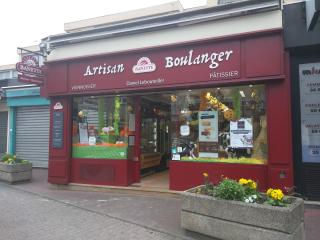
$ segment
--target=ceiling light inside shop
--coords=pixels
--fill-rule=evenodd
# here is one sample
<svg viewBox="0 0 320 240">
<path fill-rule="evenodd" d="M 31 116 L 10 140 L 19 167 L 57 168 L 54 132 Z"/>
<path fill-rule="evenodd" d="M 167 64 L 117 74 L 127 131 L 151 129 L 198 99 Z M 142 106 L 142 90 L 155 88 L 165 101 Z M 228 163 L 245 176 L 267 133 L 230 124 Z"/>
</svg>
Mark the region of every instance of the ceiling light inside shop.
<svg viewBox="0 0 320 240">
<path fill-rule="evenodd" d="M 240 93 L 241 97 L 245 98 L 246 97 L 243 91 L 242 90 L 238 92 Z"/>
<path fill-rule="evenodd" d="M 193 91 L 189 89 L 188 91 L 190 92 Z"/>
</svg>

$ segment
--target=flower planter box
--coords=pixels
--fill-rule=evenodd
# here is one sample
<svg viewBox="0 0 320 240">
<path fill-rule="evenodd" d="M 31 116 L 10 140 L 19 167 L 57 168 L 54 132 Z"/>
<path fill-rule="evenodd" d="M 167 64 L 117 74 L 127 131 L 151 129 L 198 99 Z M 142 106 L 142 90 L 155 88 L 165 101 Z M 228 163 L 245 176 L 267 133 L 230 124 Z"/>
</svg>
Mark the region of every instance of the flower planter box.
<svg viewBox="0 0 320 240">
<path fill-rule="evenodd" d="M 181 223 L 182 228 L 214 237 L 219 239 L 230 240 L 262 240 L 298 240 L 305 239 L 304 226 L 304 204 L 302 199 L 296 198 L 291 198 L 292 203 L 285 207 L 274 207 L 269 205 L 259 204 L 253 204 L 236 201 L 223 200 L 208 196 L 195 193 L 197 187 L 182 193 L 182 200 Z"/>
<path fill-rule="evenodd" d="M 12 183 L 18 182 L 31 180 L 32 176 L 32 164 L 30 163 L 25 163 L 13 164 L 11 165 L 0 162 L 0 180 Z"/>
</svg>

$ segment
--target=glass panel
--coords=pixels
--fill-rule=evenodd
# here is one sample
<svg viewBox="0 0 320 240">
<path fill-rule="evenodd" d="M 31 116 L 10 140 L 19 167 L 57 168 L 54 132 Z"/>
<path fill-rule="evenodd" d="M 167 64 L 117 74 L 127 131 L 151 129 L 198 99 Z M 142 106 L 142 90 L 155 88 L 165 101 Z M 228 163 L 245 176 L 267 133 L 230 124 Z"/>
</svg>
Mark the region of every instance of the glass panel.
<svg viewBox="0 0 320 240">
<path fill-rule="evenodd" d="M 265 99 L 265 89 L 264 85 L 259 85 L 253 86 L 244 86 L 216 88 L 182 91 L 176 91 L 171 96 L 172 152 L 172 160 L 219 162 L 237 163 L 258 164 L 265 164 L 267 160 L 267 122 L 265 108 L 266 104 Z"/>
<path fill-rule="evenodd" d="M 157 119 L 155 118 L 142 118 L 141 121 L 142 121 L 141 136 L 141 151 L 142 153 L 153 152 L 157 152 L 157 144 L 158 146 L 157 139 L 157 129 L 158 131 L 157 124 Z"/>
<path fill-rule="evenodd" d="M 128 147 L 129 135 L 134 135 L 135 128 L 134 105 L 132 99 L 128 97 L 114 96 L 115 97 L 95 96 L 89 97 L 75 97 L 73 100 L 73 150 L 72 154 L 74 158 L 94 158 L 117 159 L 126 159 L 132 157 L 134 143 Z"/>
</svg>

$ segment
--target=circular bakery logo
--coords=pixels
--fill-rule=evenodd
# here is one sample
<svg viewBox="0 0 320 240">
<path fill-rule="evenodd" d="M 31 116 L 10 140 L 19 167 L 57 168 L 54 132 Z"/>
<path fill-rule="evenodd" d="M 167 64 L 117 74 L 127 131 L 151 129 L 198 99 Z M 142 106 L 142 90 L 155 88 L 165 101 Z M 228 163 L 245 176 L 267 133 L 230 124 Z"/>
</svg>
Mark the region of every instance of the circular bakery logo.
<svg viewBox="0 0 320 240">
<path fill-rule="evenodd" d="M 53 109 L 54 107 L 54 110 L 62 110 L 63 109 L 63 105 L 59 102 L 58 102 L 54 105 Z"/>
<path fill-rule="evenodd" d="M 156 70 L 156 65 L 153 63 L 151 61 L 148 57 L 143 57 L 139 59 L 136 65 L 133 66 L 132 71 L 135 73 L 141 73 L 152 72 Z"/>
<path fill-rule="evenodd" d="M 27 56 L 23 56 L 22 59 L 22 63 L 26 64 L 27 66 L 31 66 L 35 67 L 39 66 L 39 63 L 37 57 L 33 55 L 25 55 Z"/>
</svg>

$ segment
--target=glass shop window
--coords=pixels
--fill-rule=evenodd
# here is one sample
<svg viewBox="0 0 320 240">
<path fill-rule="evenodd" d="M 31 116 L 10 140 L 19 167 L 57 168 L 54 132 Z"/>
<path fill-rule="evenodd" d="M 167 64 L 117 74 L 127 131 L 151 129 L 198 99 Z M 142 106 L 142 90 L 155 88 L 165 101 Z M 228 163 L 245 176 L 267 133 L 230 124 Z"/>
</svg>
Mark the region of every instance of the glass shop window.
<svg viewBox="0 0 320 240">
<path fill-rule="evenodd" d="M 250 85 L 246 86 L 227 87 L 178 91 L 174 92 L 171 96 L 171 116 L 172 142 L 171 151 L 173 160 L 208 162 L 220 162 L 250 164 L 266 164 L 268 156 L 266 103 L 265 90 L 265 85 Z"/>
<path fill-rule="evenodd" d="M 112 96 L 114 97 L 98 96 L 92 96 L 88 97 L 75 97 L 73 100 L 73 119 L 72 140 L 73 144 L 72 153 L 73 158 L 84 158 L 107 159 L 126 159 L 132 157 L 134 141 L 135 123 L 134 106 L 133 101 L 130 97 Z"/>
</svg>

